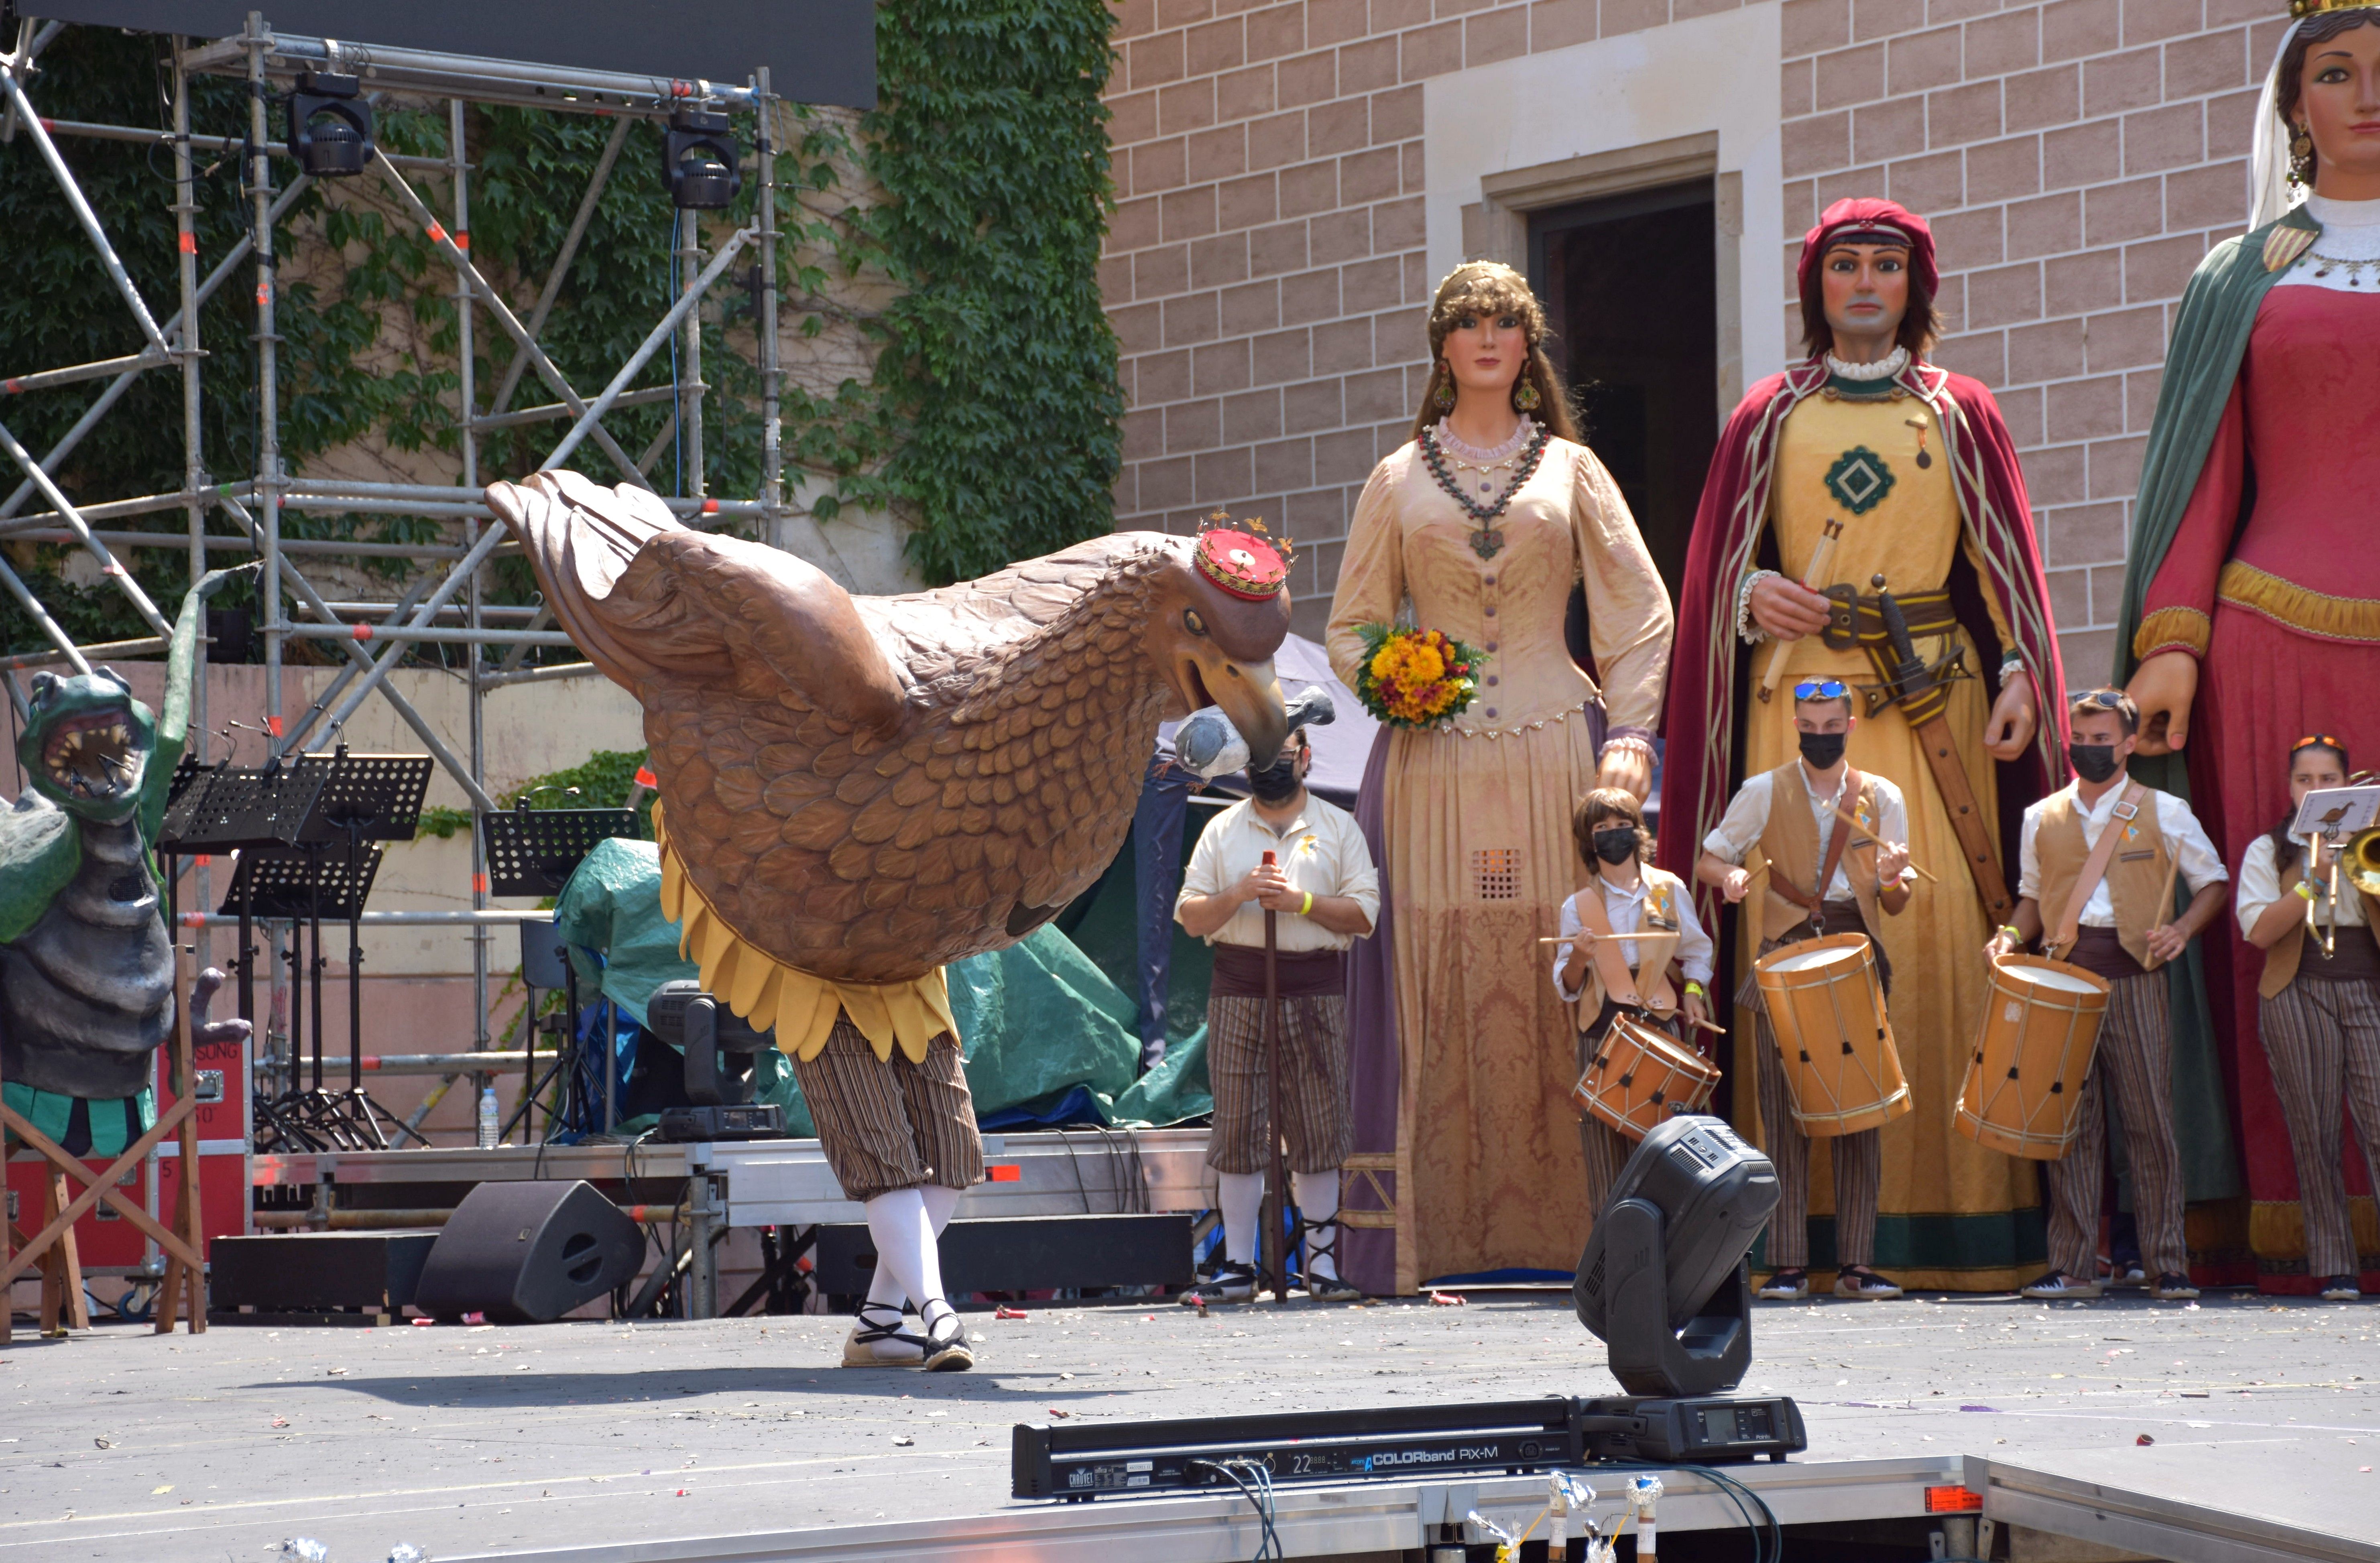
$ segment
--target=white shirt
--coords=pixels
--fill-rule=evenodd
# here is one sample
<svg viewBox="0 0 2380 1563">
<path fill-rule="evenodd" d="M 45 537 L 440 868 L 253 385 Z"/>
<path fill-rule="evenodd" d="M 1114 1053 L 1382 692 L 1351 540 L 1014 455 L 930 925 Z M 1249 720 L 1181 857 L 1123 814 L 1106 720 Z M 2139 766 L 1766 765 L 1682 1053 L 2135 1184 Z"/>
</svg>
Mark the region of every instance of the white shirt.
<svg viewBox="0 0 2380 1563">
<path fill-rule="evenodd" d="M 2193 895 L 2208 885 L 2228 881 L 2228 874 L 2194 815 L 2181 799 L 2155 788 L 2145 788 L 2145 803 L 2154 804 L 2157 827 Z M 2118 804 L 2128 790 L 2127 780 L 2119 776 L 2091 807 L 2082 806 L 2076 783 L 2026 809 L 2022 833 L 2020 896 L 2038 902 L 2041 880 L 2037 842 L 2043 810 L 2060 796 L 2074 795 L 2087 849 L 2095 849 Z M 2115 927 L 2116 920 L 2107 881 L 2103 875 L 2085 905 L 2079 923 L 2083 927 Z M 2064 908 L 2040 908 L 2045 926 L 2054 928 Z"/>
<path fill-rule="evenodd" d="M 1380 897 L 1378 876 L 1359 827 L 1349 813 L 1308 793 L 1300 816 L 1278 833 L 1263 820 L 1248 799 L 1224 808 L 1208 823 L 1194 847 L 1177 902 L 1177 921 L 1183 901 L 1217 893 L 1238 882 L 1260 864 L 1263 852 L 1272 850 L 1292 890 L 1354 899 L 1369 923 L 1376 925 Z M 1349 949 L 1355 936 L 1333 932 L 1307 916 L 1289 910 L 1277 915 L 1276 948 L 1284 952 Z M 1264 909 L 1253 900 L 1240 906 L 1206 942 L 1262 947 Z"/>
<path fill-rule="evenodd" d="M 2341 261 L 2380 261 L 2380 200 L 2355 201 L 2309 195 L 2305 203 L 2308 212 L 2323 227 L 2311 248 L 2277 280 L 2275 285 L 2303 285 L 2372 296 L 2380 278 L 2380 268 L 2337 264 Z"/>
<path fill-rule="evenodd" d="M 2312 854 L 2304 849 L 2304 839 L 2292 832 L 2292 839 L 2301 843 L 2301 854 L 2285 885 L 2277 869 L 2277 857 L 2270 833 L 2259 834 L 2244 853 L 2235 893 L 2235 909 L 2243 935 L 2252 930 L 2265 910 L 2285 895 L 2295 894 L 2290 887 L 2308 878 Z M 2335 923 L 2341 927 L 2362 927 L 2366 924 L 2362 901 L 2342 873 Z M 2316 895 L 2311 905 L 2318 923 L 2329 921 L 2327 866 L 2322 878 L 2312 880 Z"/>
<path fill-rule="evenodd" d="M 1552 971 L 1556 989 L 1564 1001 L 1576 1002 L 1585 986 L 1585 965 L 1576 987 L 1563 987 L 1560 972 L 1573 947 L 1569 940 L 1583 931 L 1585 926 L 1577 909 L 1578 899 L 1600 887 L 1606 916 L 1614 934 L 1633 933 L 1641 927 L 1649 886 L 1641 869 L 1637 885 L 1625 890 L 1597 874 L 1596 883 L 1564 900 L 1560 912 L 1560 933 L 1565 941 L 1555 948 Z M 1679 923 L 1675 950 L 1684 979 L 1707 985 L 1713 973 L 1713 942 L 1697 920 L 1691 891 L 1673 887 L 1670 910 Z M 1621 941 L 1621 955 L 1633 974 L 1639 968 L 1639 946 L 1633 940 Z M 1645 948 L 1666 962 L 1667 950 L 1664 945 L 1648 945 Z"/>
<path fill-rule="evenodd" d="M 1750 777 L 1730 802 L 1721 820 L 1703 842 L 1704 850 L 1740 866 L 1764 833 L 1771 817 L 1773 771 L 1764 771 Z M 1820 796 L 1813 787 L 1806 762 L 1797 760 L 1793 768 L 1818 830 L 1818 862 L 1823 866 L 1837 821 L 1836 808 L 1851 812 L 1848 788 L 1851 768 L 1847 766 L 1829 796 Z M 1909 841 L 1905 801 L 1897 785 L 1882 776 L 1874 776 L 1879 818 L 1873 825 L 1874 833 L 1885 842 L 1903 845 Z M 1840 863 L 1822 900 L 1842 902 L 1855 899 L 1844 865 Z M 1855 834 L 1844 851 L 1875 850 Z M 1912 882 L 1914 871 L 1904 868 L 1900 882 Z"/>
</svg>

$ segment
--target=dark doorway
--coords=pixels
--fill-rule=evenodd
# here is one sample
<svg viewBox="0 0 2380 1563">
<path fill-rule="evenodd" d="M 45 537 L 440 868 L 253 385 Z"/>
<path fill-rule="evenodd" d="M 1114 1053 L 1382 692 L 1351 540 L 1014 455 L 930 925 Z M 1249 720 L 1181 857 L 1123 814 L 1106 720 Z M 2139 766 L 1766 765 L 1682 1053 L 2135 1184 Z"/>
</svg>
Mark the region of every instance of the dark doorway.
<svg viewBox="0 0 2380 1563">
<path fill-rule="evenodd" d="M 1615 478 L 1674 600 L 1679 590 L 1694 517 L 1718 432 L 1717 261 L 1713 182 L 1704 179 L 1532 212 L 1529 224 L 1531 281 L 1549 313 L 1551 356 L 1578 402 L 1584 436 Z"/>
</svg>

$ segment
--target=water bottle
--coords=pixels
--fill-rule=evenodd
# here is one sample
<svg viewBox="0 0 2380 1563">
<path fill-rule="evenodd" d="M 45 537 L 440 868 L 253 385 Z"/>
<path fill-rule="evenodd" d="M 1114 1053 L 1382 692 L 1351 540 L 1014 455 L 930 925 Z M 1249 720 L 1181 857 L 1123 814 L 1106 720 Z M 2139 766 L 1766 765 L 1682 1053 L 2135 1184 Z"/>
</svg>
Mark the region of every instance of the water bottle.
<svg viewBox="0 0 2380 1563">
<path fill-rule="evenodd" d="M 479 1149 L 493 1149 L 500 1142 L 501 1110 L 496 1092 L 491 1084 L 483 1089 L 479 1101 L 477 1115 L 477 1134 Z"/>
</svg>

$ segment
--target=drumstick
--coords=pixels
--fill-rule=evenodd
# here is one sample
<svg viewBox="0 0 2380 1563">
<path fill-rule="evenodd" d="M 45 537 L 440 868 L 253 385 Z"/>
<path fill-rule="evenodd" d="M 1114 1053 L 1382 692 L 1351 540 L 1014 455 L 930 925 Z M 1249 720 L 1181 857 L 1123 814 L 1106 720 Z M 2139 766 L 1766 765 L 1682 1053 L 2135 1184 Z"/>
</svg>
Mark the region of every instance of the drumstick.
<svg viewBox="0 0 2380 1563">
<path fill-rule="evenodd" d="M 1643 933 L 1615 933 L 1608 936 L 1598 935 L 1590 931 L 1583 930 L 1573 935 L 1538 938 L 1536 943 L 1542 945 L 1591 942 L 1606 937 L 1621 942 L 1655 942 L 1675 940 L 1682 937 L 1678 931 L 1661 931 Z"/>
<path fill-rule="evenodd" d="M 1867 841 L 1881 847 L 1887 844 L 1864 824 L 1838 807 L 1833 810 L 1837 818 L 1859 831 Z M 1939 884 L 1939 879 L 1912 861 L 1907 866 L 1932 884 Z"/>
<path fill-rule="evenodd" d="M 2171 858 L 2159 903 L 2161 921 L 2169 923 L 2173 917 L 2173 899 L 2180 870 L 2179 856 Z"/>
<path fill-rule="evenodd" d="M 1814 547 L 1803 584 L 1808 590 L 1820 590 L 1828 579 L 1830 558 L 1836 540 L 1844 529 L 1840 519 L 1831 517 L 1825 523 L 1822 536 Z M 1779 639 L 1773 647 L 1757 697 L 1764 703 L 1767 703 L 1781 682 L 1791 642 Z"/>
<path fill-rule="evenodd" d="M 1682 1010 L 1678 1016 L 1688 1024 L 1715 1034 L 1722 1036 L 1728 1035 L 1727 1029 L 1706 1020 L 1684 1014 Z"/>
</svg>

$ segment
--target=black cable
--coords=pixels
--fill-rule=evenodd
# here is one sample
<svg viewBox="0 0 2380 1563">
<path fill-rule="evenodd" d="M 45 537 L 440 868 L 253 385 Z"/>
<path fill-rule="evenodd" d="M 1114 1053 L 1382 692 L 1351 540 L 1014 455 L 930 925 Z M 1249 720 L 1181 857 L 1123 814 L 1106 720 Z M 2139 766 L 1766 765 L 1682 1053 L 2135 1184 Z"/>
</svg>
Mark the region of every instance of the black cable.
<svg viewBox="0 0 2380 1563">
<path fill-rule="evenodd" d="M 1269 1556 L 1276 1559 L 1285 1559 L 1286 1555 L 1276 1529 L 1269 1487 L 1262 1468 L 1253 1461 L 1239 1460 L 1220 1462 L 1202 1460 L 1186 1461 L 1187 1468 L 1212 1470 L 1231 1482 L 1257 1511 L 1261 1526 L 1258 1550 L 1255 1555 L 1255 1563 L 1260 1563 Z M 1245 1466 L 1260 1484 L 1261 1491 L 1252 1490 L 1235 1468 Z"/>
</svg>

